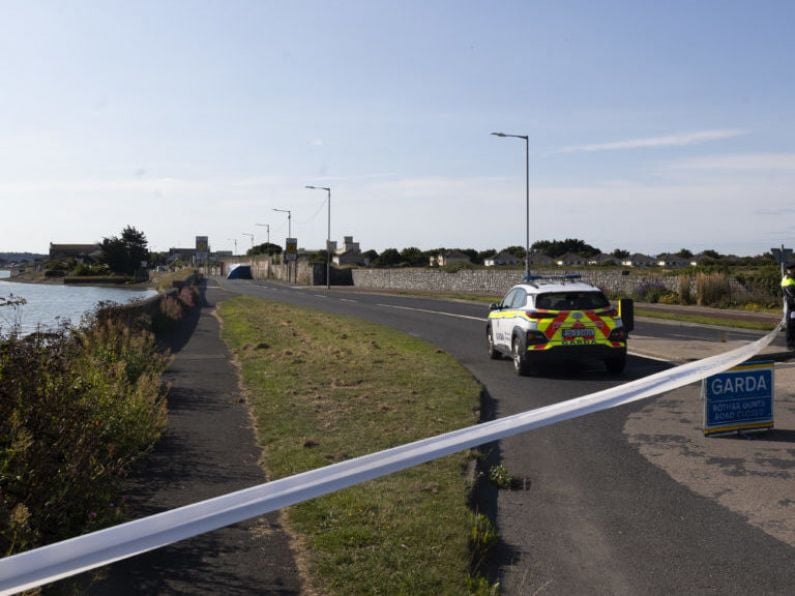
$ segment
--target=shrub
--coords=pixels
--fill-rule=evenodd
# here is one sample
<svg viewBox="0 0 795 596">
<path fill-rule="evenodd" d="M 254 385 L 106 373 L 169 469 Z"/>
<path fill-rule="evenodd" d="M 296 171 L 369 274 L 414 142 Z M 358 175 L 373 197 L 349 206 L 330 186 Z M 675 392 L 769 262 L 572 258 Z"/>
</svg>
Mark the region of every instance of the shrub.
<svg viewBox="0 0 795 596">
<path fill-rule="evenodd" d="M 674 292 L 668 292 L 663 294 L 659 297 L 658 302 L 662 304 L 667 304 L 671 305 L 680 304 L 681 300 L 679 294 Z"/>
<path fill-rule="evenodd" d="M 738 274 L 736 278 L 738 282 L 747 292 L 746 301 L 763 305 L 768 308 L 776 307 L 781 305 L 780 271 L 774 267 L 767 267 L 762 269 L 743 274 Z"/>
<path fill-rule="evenodd" d="M 0 555 L 7 555 L 79 534 L 116 521 L 119 511 L 117 497 L 118 483 L 133 462 L 155 442 L 165 426 L 165 391 L 159 378 L 166 365 L 166 357 L 156 351 L 153 335 L 107 321 L 90 327 L 75 329 L 64 326 L 52 333 L 36 333 L 26 337 L 12 336 L 0 341 L 0 524 Z"/>
<path fill-rule="evenodd" d="M 445 266 L 441 269 L 449 273 L 455 273 L 462 270 L 472 270 L 478 268 L 473 263 L 462 262 L 458 261 Z"/>
<path fill-rule="evenodd" d="M 679 300 L 681 304 L 688 305 L 693 304 L 694 300 L 692 295 L 691 278 L 689 275 L 680 275 L 678 278 L 678 288 Z"/>
<path fill-rule="evenodd" d="M 153 330 L 158 333 L 167 332 L 174 329 L 183 316 L 183 304 L 178 298 L 171 295 L 165 295 L 160 302 L 159 311 L 154 315 L 152 323 Z"/>
<path fill-rule="evenodd" d="M 724 306 L 729 303 L 731 296 L 731 290 L 728 276 L 724 273 L 698 273 L 695 280 L 696 286 L 697 304 L 703 306 Z"/>
<path fill-rule="evenodd" d="M 636 300 L 651 303 L 657 303 L 662 296 L 669 293 L 669 291 L 659 280 L 646 280 L 637 286 L 634 291 L 633 296 Z"/>
</svg>

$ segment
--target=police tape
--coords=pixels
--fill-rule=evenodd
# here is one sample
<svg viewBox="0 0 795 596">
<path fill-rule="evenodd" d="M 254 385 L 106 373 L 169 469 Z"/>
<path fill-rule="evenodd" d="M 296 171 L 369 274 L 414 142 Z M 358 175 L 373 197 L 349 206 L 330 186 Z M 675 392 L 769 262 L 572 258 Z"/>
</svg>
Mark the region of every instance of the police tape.
<svg viewBox="0 0 795 596">
<path fill-rule="evenodd" d="M 752 357 L 772 342 L 781 325 L 759 340 L 721 354 L 689 363 L 602 391 L 374 453 L 203 501 L 11 556 L 0 560 L 0 594 L 9 594 L 36 587 L 261 515 L 460 451 L 544 426 L 637 401 L 687 385 L 732 367 Z"/>
</svg>

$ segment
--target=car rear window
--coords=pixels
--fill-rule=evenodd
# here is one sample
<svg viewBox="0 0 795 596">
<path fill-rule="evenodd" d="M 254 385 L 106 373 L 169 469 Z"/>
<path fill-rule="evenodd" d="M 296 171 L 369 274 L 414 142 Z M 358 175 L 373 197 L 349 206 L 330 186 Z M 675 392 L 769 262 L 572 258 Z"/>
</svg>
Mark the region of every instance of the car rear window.
<svg viewBox="0 0 795 596">
<path fill-rule="evenodd" d="M 606 297 L 600 292 L 555 292 L 537 295 L 535 308 L 554 310 L 592 310 L 606 307 L 610 304 Z"/>
</svg>

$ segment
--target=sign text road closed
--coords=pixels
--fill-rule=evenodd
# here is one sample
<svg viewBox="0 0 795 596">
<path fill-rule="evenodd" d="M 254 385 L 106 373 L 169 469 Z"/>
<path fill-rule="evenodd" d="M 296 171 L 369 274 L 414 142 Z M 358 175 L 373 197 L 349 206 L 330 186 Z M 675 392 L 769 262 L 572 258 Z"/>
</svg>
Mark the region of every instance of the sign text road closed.
<svg viewBox="0 0 795 596">
<path fill-rule="evenodd" d="M 704 401 L 704 433 L 709 434 L 745 430 L 755 430 L 773 427 L 774 371 L 773 362 L 751 362 L 733 368 L 725 372 L 705 378 L 702 384 L 702 394 Z"/>
</svg>

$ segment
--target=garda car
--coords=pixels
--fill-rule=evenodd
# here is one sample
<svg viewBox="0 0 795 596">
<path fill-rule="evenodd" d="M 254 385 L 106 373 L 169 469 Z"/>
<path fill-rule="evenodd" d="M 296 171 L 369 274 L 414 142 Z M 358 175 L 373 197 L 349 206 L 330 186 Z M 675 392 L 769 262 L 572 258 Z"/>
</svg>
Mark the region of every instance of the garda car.
<svg viewBox="0 0 795 596">
<path fill-rule="evenodd" d="M 535 278 L 511 288 L 500 303 L 491 305 L 486 329 L 488 352 L 491 358 L 497 359 L 504 355 L 511 356 L 518 375 L 528 375 L 532 367 L 551 361 L 602 359 L 609 373 L 619 374 L 625 367 L 627 344 L 627 334 L 619 314 L 600 290 L 592 285 L 577 281 L 575 275 L 555 278 Z"/>
</svg>

